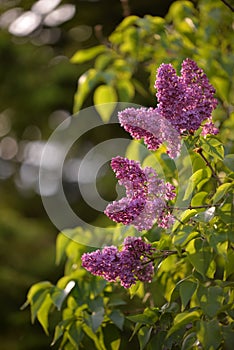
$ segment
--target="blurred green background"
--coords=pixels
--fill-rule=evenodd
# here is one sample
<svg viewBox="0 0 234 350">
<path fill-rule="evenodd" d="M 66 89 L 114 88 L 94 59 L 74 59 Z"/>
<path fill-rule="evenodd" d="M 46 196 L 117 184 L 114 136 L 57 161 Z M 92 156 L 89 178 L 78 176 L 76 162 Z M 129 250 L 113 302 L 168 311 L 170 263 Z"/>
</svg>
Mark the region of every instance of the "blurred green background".
<svg viewBox="0 0 234 350">
<path fill-rule="evenodd" d="M 62 273 L 62 267 L 55 267 L 55 242 L 57 230 L 50 221 L 43 207 L 38 188 L 38 172 L 41 152 L 44 144 L 54 129 L 73 112 L 73 99 L 77 86 L 77 79 L 91 64 L 74 65 L 70 63 L 70 59 L 77 50 L 90 47 L 103 42 L 128 13 L 142 16 L 146 14 L 164 16 L 173 0 L 162 1 L 136 0 L 132 1 L 108 0 L 73 1 L 49 0 L 0 0 L 0 74 L 1 78 L 0 91 L 0 253 L 0 295 L 1 323 L 0 348 L 12 350 L 17 349 L 30 350 L 49 349 L 50 339 L 42 331 L 39 325 L 31 325 L 29 308 L 20 312 L 20 307 L 24 303 L 28 289 L 32 284 L 45 279 L 55 282 Z M 99 133 L 91 135 L 96 143 L 100 136 Z M 86 212 L 87 219 L 90 220 L 90 214 Z M 113 129 L 113 133 L 122 132 Z"/>
</svg>

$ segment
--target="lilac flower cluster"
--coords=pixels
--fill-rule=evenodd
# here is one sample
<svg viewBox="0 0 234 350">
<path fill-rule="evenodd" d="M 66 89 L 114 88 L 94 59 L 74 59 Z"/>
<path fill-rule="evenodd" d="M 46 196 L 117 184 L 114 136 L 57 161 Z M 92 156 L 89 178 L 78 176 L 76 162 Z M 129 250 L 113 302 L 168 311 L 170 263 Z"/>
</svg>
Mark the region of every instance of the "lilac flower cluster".
<svg viewBox="0 0 234 350">
<path fill-rule="evenodd" d="M 134 139 L 139 139 L 143 138 L 145 143 L 148 147 L 149 150 L 157 150 L 162 143 L 167 143 L 167 152 L 171 158 L 175 158 L 179 154 L 180 150 L 181 144 L 180 136 L 176 129 L 172 128 L 169 122 L 164 118 L 160 116 L 158 108 L 147 108 L 143 107 L 138 109 L 132 108 L 128 108 L 118 113 L 120 123 L 124 128 L 127 132 L 129 132 Z"/>
<path fill-rule="evenodd" d="M 120 185 L 124 185 L 126 189 L 126 196 L 119 201 L 115 201 L 107 206 L 105 213 L 109 218 L 116 222 L 126 225 L 132 224 L 134 226 L 140 231 L 146 229 L 146 230 L 151 228 L 156 220 L 159 226 L 166 228 L 170 226 L 175 221 L 167 206 L 166 201 L 171 200 L 175 197 L 174 187 L 170 183 L 166 183 L 161 179 L 158 176 L 154 169 L 150 167 L 143 169 L 140 166 L 139 162 L 118 156 L 111 160 L 111 166 L 115 173 Z"/>
<path fill-rule="evenodd" d="M 177 76 L 175 70 L 171 64 L 163 64 L 158 68 L 155 84 L 157 90 L 158 108 L 142 108 L 138 109 L 132 108 L 128 108 L 118 113 L 121 126 L 132 135 L 133 138 L 138 139 L 144 138 L 144 141 L 150 150 L 156 150 L 162 143 L 167 142 L 167 151 L 170 157 L 174 158 L 179 154 L 180 148 L 180 136 L 185 132 L 192 133 L 200 127 L 203 122 L 207 120 L 207 123 L 203 125 L 203 136 L 209 133 L 215 134 L 219 131 L 213 125 L 211 113 L 217 107 L 217 100 L 213 97 L 215 90 L 208 80 L 203 70 L 199 68 L 195 62 L 188 58 L 182 62 L 181 76 Z"/>
<path fill-rule="evenodd" d="M 211 124 L 211 111 L 217 107 L 217 100 L 213 97 L 215 90 L 209 82 L 207 77 L 201 68 L 199 68 L 195 62 L 190 59 L 187 59 L 182 62 L 181 71 L 181 75 L 179 78 L 171 64 L 163 64 L 159 67 L 156 78 L 155 87 L 158 91 L 156 95 L 159 103 L 158 106 L 159 114 L 171 122 L 172 125 L 180 134 L 187 130 L 193 132 L 199 128 L 204 120 L 208 119 Z"/>
<path fill-rule="evenodd" d="M 115 246 L 107 246 L 102 249 L 89 253 L 82 254 L 82 266 L 94 275 L 100 276 L 108 281 L 113 282 L 119 280 L 121 284 L 124 288 L 129 288 L 138 280 L 144 282 L 151 282 L 154 270 L 151 258 L 155 250 L 152 245 L 144 242 L 141 238 L 131 237 L 127 237 L 124 241 L 122 249 L 120 252 Z"/>
</svg>

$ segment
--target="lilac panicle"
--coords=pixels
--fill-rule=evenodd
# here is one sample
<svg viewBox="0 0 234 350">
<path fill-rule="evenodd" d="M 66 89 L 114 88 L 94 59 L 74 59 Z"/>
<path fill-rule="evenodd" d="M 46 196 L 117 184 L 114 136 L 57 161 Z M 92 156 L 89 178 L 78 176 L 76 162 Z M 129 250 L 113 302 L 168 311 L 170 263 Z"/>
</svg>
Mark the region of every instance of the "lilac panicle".
<svg viewBox="0 0 234 350">
<path fill-rule="evenodd" d="M 213 126 L 211 113 L 217 107 L 217 100 L 213 97 L 215 90 L 209 82 L 207 77 L 201 68 L 192 60 L 188 58 L 183 61 L 181 69 L 181 76 L 177 76 L 176 72 L 171 64 L 161 64 L 158 69 L 155 84 L 157 91 L 156 95 L 158 100 L 157 108 L 128 108 L 118 113 L 119 120 L 121 125 L 134 139 L 143 139 L 149 150 L 156 150 L 161 144 L 166 143 L 167 147 L 167 152 L 172 159 L 179 155 L 181 146 L 181 135 L 185 132 L 193 133 L 202 125 L 203 130 L 201 135 L 212 134 L 217 134 L 218 130 Z"/>
<path fill-rule="evenodd" d="M 181 76 L 177 76 L 175 70 L 171 64 L 163 64 L 158 68 L 155 84 L 155 88 L 157 89 L 158 109 L 160 115 L 169 121 L 174 128 L 180 133 L 182 133 L 187 130 L 193 132 L 199 128 L 203 121 L 207 120 L 211 121 L 211 114 L 217 105 L 217 100 L 213 97 L 215 90 L 209 82 L 207 77 L 201 68 L 200 69 L 193 60 L 187 58 L 183 61 L 181 71 Z"/>
<path fill-rule="evenodd" d="M 143 282 L 151 282 L 154 270 L 152 261 L 150 259 L 155 250 L 152 245 L 145 242 L 141 238 L 131 237 L 126 237 L 121 252 L 114 246 L 105 247 L 101 250 L 97 250 L 90 253 L 86 253 L 82 255 L 82 266 L 94 275 L 100 276 L 107 280 L 107 281 L 114 282 L 119 280 L 121 284 L 124 288 L 129 288 L 139 280 Z"/>
<path fill-rule="evenodd" d="M 164 118 L 160 116 L 158 108 L 145 108 L 143 107 L 138 109 L 132 108 L 128 108 L 118 113 L 119 120 L 121 125 L 126 131 L 130 133 L 133 138 L 138 139 L 144 138 L 143 139 L 149 150 L 157 150 L 162 143 L 167 143 L 167 152 L 170 157 L 174 158 L 180 153 L 181 143 L 180 136 L 176 130 L 171 127 L 170 123 Z"/>
<path fill-rule="evenodd" d="M 171 200 L 175 197 L 174 186 L 161 180 L 153 168 L 147 167 L 144 169 L 141 168 L 139 162 L 118 156 L 112 159 L 111 165 L 116 174 L 120 184 L 126 186 L 126 196 L 120 200 L 109 204 L 104 212 L 111 219 L 116 222 L 135 226 L 140 231 L 150 229 L 158 218 L 158 225 L 165 228 L 172 224 L 172 216 L 168 213 L 166 201 Z M 165 216 L 165 220 L 161 219 Z"/>
</svg>

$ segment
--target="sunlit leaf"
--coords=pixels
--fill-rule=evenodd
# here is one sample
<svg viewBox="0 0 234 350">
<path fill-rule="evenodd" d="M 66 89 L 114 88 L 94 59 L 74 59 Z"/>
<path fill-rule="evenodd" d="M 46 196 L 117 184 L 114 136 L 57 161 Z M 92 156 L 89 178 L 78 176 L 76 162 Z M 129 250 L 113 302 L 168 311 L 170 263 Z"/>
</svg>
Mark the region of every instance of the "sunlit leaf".
<svg viewBox="0 0 234 350">
<path fill-rule="evenodd" d="M 188 253 L 187 257 L 190 262 L 198 272 L 202 274 L 205 277 L 212 259 L 213 258 L 213 254 L 207 242 L 206 242 L 199 238 L 196 238 L 188 243 L 186 250 Z"/>
<path fill-rule="evenodd" d="M 87 336 L 91 339 L 92 339 L 95 345 L 97 350 L 105 350 L 105 349 L 102 344 L 102 343 L 99 339 L 98 337 L 86 323 L 83 323 L 82 325 L 82 329 Z"/>
<path fill-rule="evenodd" d="M 211 176 L 211 172 L 207 169 L 200 169 L 193 173 L 193 174 L 189 179 L 186 191 L 185 192 L 183 200 L 187 200 L 191 197 L 193 192 L 195 188 L 198 184 L 199 182 L 203 181 L 203 184 L 208 181 Z"/>
<path fill-rule="evenodd" d="M 65 255 L 66 248 L 70 242 L 67 236 L 66 237 L 63 233 L 59 233 L 56 240 L 56 264 L 58 264 L 60 263 L 62 259 Z"/>
<path fill-rule="evenodd" d="M 82 323 L 78 321 L 79 322 L 73 322 L 67 331 L 67 336 L 74 348 L 78 350 L 79 349 L 79 345 L 82 340 L 84 336 L 84 334 L 82 328 Z"/>
<path fill-rule="evenodd" d="M 211 318 L 214 317 L 221 308 L 223 303 L 224 298 L 223 297 L 223 291 L 221 287 L 217 286 L 211 286 L 207 287 L 205 286 L 199 285 L 197 292 L 197 295 L 200 306 L 204 313 L 206 315 Z"/>
<path fill-rule="evenodd" d="M 197 333 L 198 339 L 204 349 L 211 349 L 215 350 L 219 348 L 222 340 L 221 329 L 217 320 L 215 319 L 214 319 L 210 321 L 206 321 L 200 320 L 197 324 Z"/>
<path fill-rule="evenodd" d="M 119 101 L 117 96 L 116 91 L 112 86 L 104 85 L 99 85 L 101 86 L 97 87 L 94 93 L 93 99 L 94 101 L 95 107 L 102 119 L 105 123 L 108 122 L 116 106 L 115 102 Z"/>
<path fill-rule="evenodd" d="M 83 50 L 79 50 L 72 56 L 71 61 L 73 63 L 80 64 L 90 60 L 96 57 L 97 55 L 106 51 L 106 46 L 102 45 L 98 45 L 100 46 L 95 46 L 88 49 Z"/>
<path fill-rule="evenodd" d="M 229 250 L 231 251 L 228 251 L 227 257 L 225 263 L 225 279 L 226 279 L 231 275 L 234 273 L 234 252 L 233 250 Z"/>
<path fill-rule="evenodd" d="M 51 311 L 51 305 L 52 307 L 53 303 L 51 299 L 49 294 L 47 294 L 44 299 L 44 301 L 39 309 L 37 313 L 37 316 L 38 320 L 42 326 L 44 330 L 47 335 L 49 334 L 48 330 L 49 324 L 48 320 L 50 309 Z"/>
<path fill-rule="evenodd" d="M 169 336 L 183 327 L 199 319 L 200 317 L 200 311 L 196 310 L 198 311 L 190 311 L 192 312 L 187 311 L 176 315 L 174 320 L 173 325 L 170 329 L 167 335 L 168 338 Z"/>
<path fill-rule="evenodd" d="M 227 192 L 229 189 L 229 188 L 233 186 L 233 183 L 225 183 L 221 185 L 217 188 L 217 189 L 213 197 L 212 196 L 213 204 L 216 204 L 219 200 L 223 198 L 223 197 Z"/>
<path fill-rule="evenodd" d="M 159 317 L 159 313 L 158 309 L 152 309 L 146 308 L 142 314 L 132 315 L 134 316 L 129 316 L 126 318 L 133 322 L 138 323 L 146 324 L 148 325 L 152 325 L 157 321 Z"/>
<path fill-rule="evenodd" d="M 75 286 L 75 282 L 73 281 L 69 281 L 64 289 L 61 289 L 56 286 L 52 287 L 50 291 L 50 295 L 52 300 L 54 304 L 57 308 L 59 310 L 61 310 L 62 305 L 65 299 L 70 292 L 74 287 Z"/>
<path fill-rule="evenodd" d="M 173 243 L 177 246 L 183 247 L 191 240 L 199 236 L 199 232 L 198 232 L 191 226 L 185 226 L 183 229 L 183 230 L 176 232 L 173 238 Z"/>
<path fill-rule="evenodd" d="M 150 338 L 150 337 L 153 327 L 150 327 L 150 328 L 146 326 L 140 328 L 138 334 L 137 333 L 139 343 L 140 345 L 140 350 L 143 350 L 147 344 Z"/>
<path fill-rule="evenodd" d="M 222 328 L 222 332 L 224 344 L 222 345 L 224 346 L 226 350 L 231 350 L 233 349 L 234 339 L 234 334 L 233 325 L 226 325 L 228 326 L 223 325 Z"/>
<path fill-rule="evenodd" d="M 144 159 L 148 156 L 149 156 L 149 152 L 147 148 L 142 144 L 138 141 L 133 140 L 129 145 L 127 148 L 125 156 L 130 159 L 140 161 L 140 163 L 143 163 Z"/>
<path fill-rule="evenodd" d="M 191 201 L 191 206 L 199 206 L 205 204 L 206 199 L 208 195 L 208 193 L 204 191 L 199 191 L 201 192 L 196 193 L 193 197 Z"/>
<path fill-rule="evenodd" d="M 189 280 L 185 280 L 179 283 L 179 291 L 182 303 L 183 310 L 185 309 L 194 293 L 197 287 L 197 283 L 194 282 Z"/>
<path fill-rule="evenodd" d="M 224 154 L 224 148 L 222 142 L 217 139 L 213 137 L 209 137 L 207 138 L 202 140 L 202 147 L 205 152 L 212 156 L 214 160 L 223 160 Z"/>
<path fill-rule="evenodd" d="M 51 344 L 52 347 L 61 337 L 64 333 L 67 327 L 74 321 L 74 317 L 70 318 L 69 318 L 58 323 L 55 329 L 55 331 L 52 343 Z"/>
<path fill-rule="evenodd" d="M 127 102 L 132 100 L 134 96 L 135 92 L 135 90 L 134 86 L 131 81 L 125 80 L 119 80 L 117 83 L 117 90 L 119 97 L 119 101 L 122 102 Z"/>
</svg>

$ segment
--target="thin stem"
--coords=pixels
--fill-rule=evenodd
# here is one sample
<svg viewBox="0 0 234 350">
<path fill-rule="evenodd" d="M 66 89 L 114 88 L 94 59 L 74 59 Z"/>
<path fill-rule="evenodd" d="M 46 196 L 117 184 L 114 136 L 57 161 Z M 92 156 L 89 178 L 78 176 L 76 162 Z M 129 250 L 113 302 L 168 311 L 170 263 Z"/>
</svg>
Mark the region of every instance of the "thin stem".
<svg viewBox="0 0 234 350">
<path fill-rule="evenodd" d="M 231 4 L 230 4 L 225 0 L 221 0 L 233 13 L 234 11 L 234 6 L 233 8 Z"/>
<path fill-rule="evenodd" d="M 203 149 L 200 147 L 196 149 L 196 152 L 202 157 L 206 164 L 210 169 L 212 173 L 212 176 L 216 179 L 220 186 L 221 182 L 217 175 L 216 174 L 216 173 L 214 169 L 209 161 L 203 153 Z"/>
<path fill-rule="evenodd" d="M 190 206 L 180 207 L 168 207 L 171 209 L 180 210 L 184 210 L 188 209 L 190 210 L 194 209 L 209 208 L 218 206 L 221 204 L 203 204 L 205 205 L 194 206 L 188 205 Z"/>
<path fill-rule="evenodd" d="M 120 0 L 122 7 L 123 13 L 123 17 L 131 16 L 130 15 L 131 13 L 129 4 L 128 0 Z"/>
<path fill-rule="evenodd" d="M 160 262 L 165 258 L 166 258 L 171 255 L 178 254 L 178 251 L 174 250 L 156 250 L 155 254 L 152 256 L 148 256 L 149 260 L 144 262 L 143 261 L 143 265 L 145 265 L 151 262 L 152 262 L 157 259 L 161 259 Z"/>
</svg>

